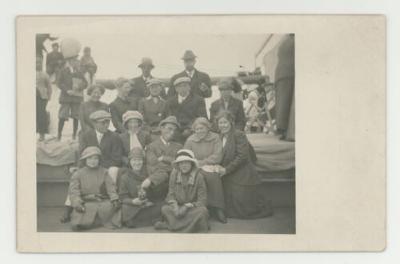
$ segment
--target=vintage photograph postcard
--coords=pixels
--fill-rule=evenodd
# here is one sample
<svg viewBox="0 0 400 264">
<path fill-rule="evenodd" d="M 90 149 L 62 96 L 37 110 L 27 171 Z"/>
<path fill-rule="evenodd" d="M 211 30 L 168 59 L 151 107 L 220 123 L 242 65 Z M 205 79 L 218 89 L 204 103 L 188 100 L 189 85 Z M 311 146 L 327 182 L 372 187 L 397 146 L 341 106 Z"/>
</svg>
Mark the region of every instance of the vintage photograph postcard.
<svg viewBox="0 0 400 264">
<path fill-rule="evenodd" d="M 386 101 L 386 24 L 384 16 L 262 15 L 211 15 L 133 16 L 20 16 L 16 18 L 17 97 L 17 249 L 21 252 L 46 252 L 283 251 L 380 251 L 386 247 L 386 155 Z"/>
</svg>

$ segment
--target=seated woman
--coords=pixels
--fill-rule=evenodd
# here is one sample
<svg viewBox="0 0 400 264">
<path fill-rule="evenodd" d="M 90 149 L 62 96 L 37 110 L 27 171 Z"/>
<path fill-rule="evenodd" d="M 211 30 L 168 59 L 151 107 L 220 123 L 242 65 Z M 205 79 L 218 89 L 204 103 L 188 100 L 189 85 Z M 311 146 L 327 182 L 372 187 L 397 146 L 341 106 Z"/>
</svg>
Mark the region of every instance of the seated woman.
<svg viewBox="0 0 400 264">
<path fill-rule="evenodd" d="M 119 198 L 116 191 L 115 187 L 105 168 L 99 166 L 101 152 L 99 148 L 94 146 L 90 146 L 83 151 L 80 160 L 85 161 L 85 166 L 76 171 L 71 177 L 69 193 L 70 198 L 73 209 L 71 222 L 73 230 L 77 231 L 87 229 L 103 226 L 110 228 L 118 227 L 118 223 L 113 221 L 113 217 L 115 213 L 120 206 Z"/>
<path fill-rule="evenodd" d="M 129 163 L 128 156 L 131 149 L 138 147 L 144 149 L 147 145 L 151 143 L 151 138 L 150 133 L 142 129 L 143 121 L 143 117 L 141 113 L 137 111 L 128 111 L 123 114 L 122 118 L 123 120 L 123 124 L 126 129 L 126 131 L 120 135 L 123 147 L 123 156 L 122 160 L 124 165 L 127 166 Z"/>
<path fill-rule="evenodd" d="M 230 112 L 222 111 L 217 117 L 216 121 L 222 138 L 223 146 L 223 153 L 221 165 L 218 170 L 222 178 L 227 216 L 232 218 L 251 219 L 260 218 L 272 215 L 272 210 L 269 202 L 263 196 L 261 192 L 261 181 L 252 162 L 249 144 L 248 140 L 244 132 L 234 129 L 233 118 Z"/>
<path fill-rule="evenodd" d="M 181 151 L 174 162 L 175 169 L 172 171 L 169 182 L 169 191 L 166 199 L 167 205 L 164 205 L 161 210 L 164 221 L 160 221 L 155 224 L 155 229 L 167 229 L 174 232 L 193 233 L 197 232 L 200 233 L 208 232 L 209 228 L 208 217 L 208 212 L 206 207 L 207 201 L 207 192 L 205 182 L 202 173 L 197 167 L 197 161 L 191 156 L 184 152 Z"/>
<path fill-rule="evenodd" d="M 119 196 L 122 202 L 122 223 L 123 225 L 131 228 L 136 227 L 148 226 L 152 225 L 161 218 L 161 206 L 163 202 L 157 199 L 156 189 L 151 187 L 147 188 L 142 188 L 142 183 L 147 177 L 146 170 L 144 164 L 144 151 L 139 147 L 137 147 L 132 149 L 129 155 L 129 168 L 125 168 L 119 169 L 117 183 Z"/>
<path fill-rule="evenodd" d="M 219 135 L 210 131 L 211 125 L 207 119 L 203 117 L 199 117 L 194 122 L 191 129 L 194 130 L 194 134 L 189 137 L 183 147 L 193 151 L 195 157 L 198 161 L 198 166 L 202 169 L 207 187 L 208 207 L 212 215 L 217 218 L 220 222 L 225 223 L 227 222 L 224 212 L 224 199 L 222 183 L 220 176 L 216 170 L 216 166 L 221 162 L 222 156 L 222 144 Z"/>
<path fill-rule="evenodd" d="M 105 92 L 105 88 L 103 86 L 99 85 L 91 85 L 87 90 L 87 94 L 90 98 L 85 102 L 81 104 L 79 112 L 79 119 L 81 126 L 81 132 L 85 132 L 91 129 L 95 129 L 90 118 L 90 115 L 94 112 L 98 111 L 99 110 L 104 110 L 108 112 L 109 112 L 109 106 L 105 103 L 100 101 L 101 97 L 103 96 Z"/>
</svg>

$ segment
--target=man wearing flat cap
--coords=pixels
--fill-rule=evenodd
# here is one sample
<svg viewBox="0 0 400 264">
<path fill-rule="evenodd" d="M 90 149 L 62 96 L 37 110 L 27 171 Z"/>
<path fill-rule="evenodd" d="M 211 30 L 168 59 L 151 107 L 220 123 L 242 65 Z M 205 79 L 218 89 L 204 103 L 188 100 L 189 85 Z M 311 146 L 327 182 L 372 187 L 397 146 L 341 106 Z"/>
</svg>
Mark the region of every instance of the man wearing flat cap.
<svg viewBox="0 0 400 264">
<path fill-rule="evenodd" d="M 216 123 L 215 121 L 218 114 L 222 111 L 226 110 L 230 112 L 234 118 L 235 128 L 239 130 L 244 131 L 246 120 L 242 101 L 232 96 L 233 90 L 233 80 L 227 78 L 222 80 L 218 83 L 218 87 L 220 91 L 220 98 L 212 103 L 210 109 L 210 119 L 213 124 L 213 127 L 216 128 Z"/>
<path fill-rule="evenodd" d="M 151 143 L 150 143 L 146 149 L 146 167 L 149 176 L 147 180 L 143 182 L 142 187 L 146 188 L 150 186 L 159 190 L 158 193 L 165 198 L 168 190 L 168 179 L 172 169 L 172 164 L 178 151 L 182 148 L 181 144 L 172 141 L 176 132 L 180 126 L 175 116 L 169 116 L 160 122 L 160 127 L 161 135 Z"/>
<path fill-rule="evenodd" d="M 190 81 L 191 93 L 196 94 L 204 98 L 208 98 L 212 96 L 211 85 L 211 80 L 208 74 L 203 72 L 199 71 L 194 67 L 196 63 L 196 55 L 190 50 L 186 50 L 182 59 L 184 63 L 185 70 L 175 75 L 171 78 L 168 93 L 168 97 L 175 96 L 176 92 L 174 85 L 175 80 L 182 77 L 189 77 Z"/>
<path fill-rule="evenodd" d="M 152 59 L 148 57 L 144 57 L 143 59 L 142 57 L 141 63 L 137 66 L 141 69 L 142 73 L 141 75 L 135 78 L 131 79 L 132 85 L 132 89 L 130 93 L 129 92 L 129 97 L 134 97 L 140 100 L 141 98 L 145 98 L 149 96 L 150 94 L 148 87 L 148 82 L 154 78 L 151 73 L 151 72 L 155 66 L 154 65 Z M 165 93 L 162 89 L 161 94 L 163 96 L 165 96 Z"/>
<path fill-rule="evenodd" d="M 80 136 L 79 147 L 79 153 L 82 153 L 83 150 L 90 146 L 95 146 L 100 148 L 102 155 L 100 163 L 104 168 L 117 167 L 121 167 L 122 165 L 123 148 L 121 140 L 118 134 L 109 130 L 108 128 L 110 123 L 111 118 L 111 114 L 103 110 L 99 110 L 94 112 L 89 116 L 93 124 L 94 129 L 91 129 L 85 132 Z"/>
<path fill-rule="evenodd" d="M 199 117 L 203 117 L 207 118 L 207 113 L 204 99 L 198 95 L 190 92 L 190 81 L 191 81 L 189 77 L 179 77 L 174 81 L 173 85 L 176 90 L 177 94 L 167 100 L 166 107 L 166 116 L 175 116 L 180 124 L 180 129 L 177 133 L 176 140 L 182 143 L 192 134 L 191 126 L 195 119 Z"/>
</svg>

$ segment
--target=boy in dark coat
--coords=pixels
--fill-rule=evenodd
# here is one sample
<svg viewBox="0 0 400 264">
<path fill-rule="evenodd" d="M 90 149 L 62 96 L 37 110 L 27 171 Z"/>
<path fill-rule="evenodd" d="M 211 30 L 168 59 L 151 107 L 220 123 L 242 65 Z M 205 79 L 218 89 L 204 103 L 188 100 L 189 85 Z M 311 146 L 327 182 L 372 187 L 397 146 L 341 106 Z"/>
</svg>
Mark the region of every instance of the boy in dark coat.
<svg viewBox="0 0 400 264">
<path fill-rule="evenodd" d="M 58 117 L 59 117 L 58 130 L 58 140 L 61 140 L 64 123 L 71 117 L 73 120 L 73 139 L 75 139 L 77 134 L 79 118 L 79 112 L 80 106 L 83 100 L 83 90 L 87 87 L 87 83 L 83 75 L 79 70 L 79 61 L 76 56 L 75 57 L 67 58 L 64 66 L 61 70 L 58 77 L 57 81 L 57 85 L 61 91 L 59 99 L 60 107 Z"/>
</svg>

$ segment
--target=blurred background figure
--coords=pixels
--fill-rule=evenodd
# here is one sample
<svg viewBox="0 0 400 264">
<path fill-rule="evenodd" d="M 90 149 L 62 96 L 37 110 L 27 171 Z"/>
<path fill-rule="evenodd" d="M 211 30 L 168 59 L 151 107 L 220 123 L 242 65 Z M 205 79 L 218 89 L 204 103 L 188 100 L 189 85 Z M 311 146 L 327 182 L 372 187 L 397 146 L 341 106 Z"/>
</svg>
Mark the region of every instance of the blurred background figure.
<svg viewBox="0 0 400 264">
<path fill-rule="evenodd" d="M 282 140 L 294 140 L 294 90 L 295 85 L 294 78 L 295 74 L 294 57 L 294 34 L 289 34 L 283 42 L 278 51 L 278 63 L 275 72 L 276 105 L 276 116 L 277 130 Z"/>
<path fill-rule="evenodd" d="M 83 55 L 80 60 L 80 70 L 84 76 L 88 84 L 89 85 L 93 84 L 94 80 L 94 77 L 97 71 L 97 66 L 92 56 L 91 55 L 91 48 L 89 47 L 85 47 L 83 51 Z"/>
<path fill-rule="evenodd" d="M 58 39 L 57 37 L 51 37 L 51 34 L 47 34 L 36 34 L 35 44 L 36 46 L 36 58 L 38 58 L 42 64 L 43 60 L 43 53 L 47 53 L 47 50 L 44 44 L 47 40 L 54 41 Z"/>
<path fill-rule="evenodd" d="M 48 112 L 47 114 L 46 108 L 48 101 L 51 99 L 52 91 L 51 83 L 49 77 L 42 69 L 42 60 L 39 56 L 36 59 L 36 129 L 40 136 L 39 141 L 43 141 L 45 138 L 45 134 L 48 133 L 49 119 Z"/>
<path fill-rule="evenodd" d="M 46 71 L 53 83 L 57 80 L 58 74 L 62 67 L 63 63 L 63 59 L 64 59 L 62 54 L 59 50 L 59 44 L 56 42 L 52 44 L 52 50 L 51 52 L 47 54 L 46 61 Z"/>
</svg>

